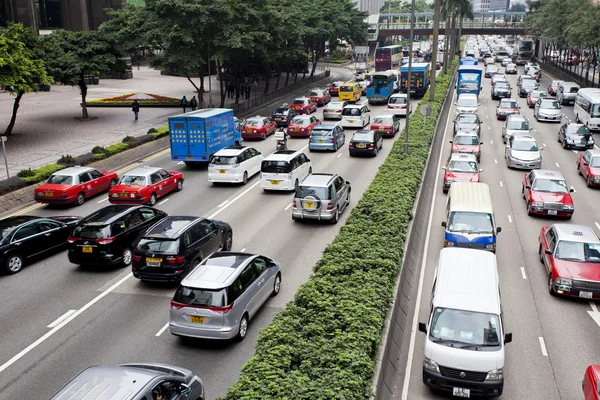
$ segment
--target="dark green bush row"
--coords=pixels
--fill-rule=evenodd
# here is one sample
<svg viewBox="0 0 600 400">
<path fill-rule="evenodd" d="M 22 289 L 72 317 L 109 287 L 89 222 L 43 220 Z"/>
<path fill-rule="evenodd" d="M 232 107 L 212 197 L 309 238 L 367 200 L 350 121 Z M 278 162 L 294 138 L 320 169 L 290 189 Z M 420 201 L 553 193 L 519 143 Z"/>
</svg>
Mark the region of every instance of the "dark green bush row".
<svg viewBox="0 0 600 400">
<path fill-rule="evenodd" d="M 8 179 L 0 181 L 0 196 L 20 189 L 25 187 L 29 185 L 29 184 L 19 177 L 15 176 Z"/>
<path fill-rule="evenodd" d="M 398 271 L 401 264 L 409 221 L 433 137 L 436 123 L 453 75 L 449 75 L 437 77 L 435 102 L 422 101 L 431 105 L 432 113 L 423 126 L 423 116 L 417 111 L 410 118 L 409 142 L 411 146 L 407 157 L 403 153 L 403 140 L 397 140 L 382 166 L 334 240 L 326 249 L 308 281 L 300 287 L 294 298 L 261 333 L 256 345 L 256 352 L 243 368 L 240 378 L 229 390 L 226 400 L 301 399 L 364 399 L 369 396 L 376 358 L 387 313 Z M 456 67 L 456 60 L 449 69 L 453 73 Z"/>
</svg>

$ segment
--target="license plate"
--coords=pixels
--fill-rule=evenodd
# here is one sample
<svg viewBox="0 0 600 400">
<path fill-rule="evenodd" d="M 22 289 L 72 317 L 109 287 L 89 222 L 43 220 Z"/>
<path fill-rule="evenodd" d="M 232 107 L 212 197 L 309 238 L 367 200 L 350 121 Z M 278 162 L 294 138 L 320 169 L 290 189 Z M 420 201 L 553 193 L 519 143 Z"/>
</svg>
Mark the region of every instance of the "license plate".
<svg viewBox="0 0 600 400">
<path fill-rule="evenodd" d="M 305 208 L 310 209 L 314 209 L 315 207 L 315 203 L 311 202 L 305 202 L 304 205 Z"/>
<path fill-rule="evenodd" d="M 51 192 L 45 192 L 45 197 L 53 197 L 53 193 Z"/>
<path fill-rule="evenodd" d="M 226 172 L 226 170 L 219 170 L 220 175 L 221 174 L 225 174 Z"/>
<path fill-rule="evenodd" d="M 191 317 L 190 315 L 190 322 L 195 323 L 203 324 L 204 322 L 204 317 L 202 316 L 196 316 L 192 315 Z"/>
<path fill-rule="evenodd" d="M 580 298 L 591 299 L 593 298 L 593 294 L 594 293 L 585 291 L 581 291 L 580 290 L 579 295 Z"/>
<path fill-rule="evenodd" d="M 324 143 L 324 140 L 320 139 L 316 142 L 320 143 Z"/>
<path fill-rule="evenodd" d="M 150 266 L 151 262 L 153 264 L 160 264 L 162 262 L 162 258 L 156 258 L 148 257 L 147 256 L 146 261 Z"/>
<path fill-rule="evenodd" d="M 379 127 L 379 130 L 385 130 L 385 128 L 383 127 Z"/>
<path fill-rule="evenodd" d="M 557 211 L 555 210 L 548 210 L 548 215 L 557 215 Z"/>
<path fill-rule="evenodd" d="M 93 248 L 90 246 L 86 246 L 82 247 L 82 252 L 85 253 L 91 253 L 93 252 Z"/>
<path fill-rule="evenodd" d="M 274 180 L 270 180 L 270 184 L 275 185 L 279 185 L 280 183 L 280 181 Z"/>
<path fill-rule="evenodd" d="M 127 193 L 121 193 L 120 196 L 122 198 L 126 198 L 127 197 Z"/>
<path fill-rule="evenodd" d="M 470 398 L 470 389 L 453 387 L 453 396 L 458 397 L 466 398 Z"/>
<path fill-rule="evenodd" d="M 185 160 L 188 161 L 192 161 L 195 159 L 192 157 L 186 157 Z"/>
<path fill-rule="evenodd" d="M 283 119 L 281 118 L 275 118 L 276 121 L 280 121 Z"/>
<path fill-rule="evenodd" d="M 364 144 L 359 144 L 358 143 L 357 148 L 362 148 L 360 149 L 366 148 L 366 145 Z"/>
</svg>

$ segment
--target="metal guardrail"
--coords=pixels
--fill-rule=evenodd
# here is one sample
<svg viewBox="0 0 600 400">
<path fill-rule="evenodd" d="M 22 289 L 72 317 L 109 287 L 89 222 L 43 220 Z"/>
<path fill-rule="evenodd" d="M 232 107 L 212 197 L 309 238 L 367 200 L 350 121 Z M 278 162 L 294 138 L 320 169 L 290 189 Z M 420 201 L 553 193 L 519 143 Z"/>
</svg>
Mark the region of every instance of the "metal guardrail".
<svg viewBox="0 0 600 400">
<path fill-rule="evenodd" d="M 497 23 L 491 22 L 469 21 L 465 21 L 463 24 L 463 29 L 520 29 L 524 28 L 524 22 L 515 22 Z M 380 23 L 378 26 L 378 30 L 407 30 L 411 28 L 411 23 Z M 425 22 L 421 23 L 416 22 L 414 28 L 417 29 L 433 29 L 433 25 Z M 445 29 L 446 23 L 444 22 L 440 22 L 439 29 Z"/>
</svg>

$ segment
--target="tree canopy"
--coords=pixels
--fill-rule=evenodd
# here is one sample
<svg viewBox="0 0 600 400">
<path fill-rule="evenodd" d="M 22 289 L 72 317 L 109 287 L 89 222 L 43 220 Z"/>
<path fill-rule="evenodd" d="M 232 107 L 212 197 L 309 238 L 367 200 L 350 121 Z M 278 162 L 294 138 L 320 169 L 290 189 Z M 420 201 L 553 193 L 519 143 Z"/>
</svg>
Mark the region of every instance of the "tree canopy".
<svg viewBox="0 0 600 400">
<path fill-rule="evenodd" d="M 386 0 L 386 1 L 379 11 L 382 13 L 411 13 L 411 0 Z M 415 13 L 433 13 L 434 9 L 433 3 L 428 2 L 425 0 L 415 0 Z"/>
</svg>

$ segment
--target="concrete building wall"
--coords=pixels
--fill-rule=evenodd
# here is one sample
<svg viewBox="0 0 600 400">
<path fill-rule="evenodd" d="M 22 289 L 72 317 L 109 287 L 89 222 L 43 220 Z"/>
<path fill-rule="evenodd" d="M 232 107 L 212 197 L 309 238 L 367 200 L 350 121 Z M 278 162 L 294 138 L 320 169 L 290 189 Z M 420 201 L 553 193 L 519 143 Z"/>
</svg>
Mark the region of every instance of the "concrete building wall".
<svg viewBox="0 0 600 400">
<path fill-rule="evenodd" d="M 357 6 L 357 8 L 361 11 L 372 13 L 379 13 L 381 8 L 384 4 L 386 0 L 352 0 Z"/>
<path fill-rule="evenodd" d="M 510 4 L 510 0 L 472 0 L 473 12 L 501 11 L 506 11 Z"/>
</svg>

